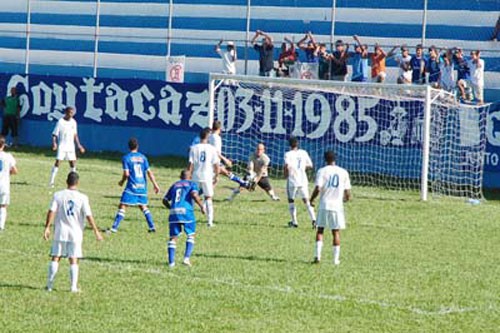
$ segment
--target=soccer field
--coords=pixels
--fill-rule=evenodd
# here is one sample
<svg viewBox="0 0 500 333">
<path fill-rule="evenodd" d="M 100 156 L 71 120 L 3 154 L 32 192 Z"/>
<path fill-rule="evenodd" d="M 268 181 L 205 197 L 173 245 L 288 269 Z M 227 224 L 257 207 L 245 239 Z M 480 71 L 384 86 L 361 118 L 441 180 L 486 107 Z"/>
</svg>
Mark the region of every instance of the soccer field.
<svg viewBox="0 0 500 333">
<path fill-rule="evenodd" d="M 146 223 L 139 209 L 129 209 L 118 234 L 106 235 L 103 242 L 97 243 L 90 229 L 85 231 L 84 250 L 85 259 L 80 264 L 80 294 L 69 293 L 69 264 L 62 260 L 53 292 L 44 291 L 50 244 L 42 239 L 46 211 L 53 192 L 47 185 L 54 153 L 35 150 L 14 153 L 21 174 L 13 177 L 11 203 L 5 231 L 0 234 L 0 286 L 0 332 L 344 332 L 498 332 L 500 325 L 500 235 L 497 218 L 500 205 L 495 199 L 479 205 L 470 205 L 461 200 L 441 198 L 422 203 L 417 192 L 389 192 L 372 188 L 353 187 L 353 200 L 346 205 L 348 226 L 342 234 L 341 266 L 331 264 L 331 234 L 326 235 L 322 264 L 312 265 L 314 238 L 303 203 L 298 203 L 299 229 L 286 228 L 289 216 L 284 190 L 284 180 L 272 180 L 282 201 L 273 203 L 260 188 L 251 193 L 246 192 L 230 203 L 224 201 L 232 185 L 225 179 L 217 187 L 215 199 L 215 228 L 207 229 L 204 217 L 197 214 L 199 223 L 191 269 L 181 264 L 185 235 L 178 242 L 177 265 L 173 270 L 166 266 L 167 212 L 161 204 L 161 195 L 150 194 L 150 207 L 158 229 L 157 234 L 148 234 Z M 88 195 L 99 228 L 111 227 L 121 192 L 117 184 L 121 175 L 120 155 L 87 155 L 79 160 L 78 168 L 81 178 L 80 190 Z M 149 158 L 163 192 L 177 178 L 184 159 Z M 56 190 L 63 188 L 68 167 L 66 162 L 61 168 L 56 181 Z"/>
</svg>

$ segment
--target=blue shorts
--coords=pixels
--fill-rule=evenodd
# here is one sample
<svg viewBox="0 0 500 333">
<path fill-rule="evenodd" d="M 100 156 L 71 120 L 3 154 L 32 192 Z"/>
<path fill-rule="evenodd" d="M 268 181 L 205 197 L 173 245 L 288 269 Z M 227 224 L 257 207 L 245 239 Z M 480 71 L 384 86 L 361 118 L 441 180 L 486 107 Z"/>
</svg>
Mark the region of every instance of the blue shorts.
<svg viewBox="0 0 500 333">
<path fill-rule="evenodd" d="M 169 236 L 172 237 L 176 237 L 180 235 L 183 228 L 186 235 L 190 235 L 195 234 L 196 228 L 196 222 L 186 223 L 180 223 L 170 222 L 169 225 Z"/>
<path fill-rule="evenodd" d="M 120 203 L 123 204 L 130 206 L 141 205 L 147 205 L 148 203 L 148 199 L 147 195 L 139 195 L 124 191 L 121 196 Z"/>
</svg>

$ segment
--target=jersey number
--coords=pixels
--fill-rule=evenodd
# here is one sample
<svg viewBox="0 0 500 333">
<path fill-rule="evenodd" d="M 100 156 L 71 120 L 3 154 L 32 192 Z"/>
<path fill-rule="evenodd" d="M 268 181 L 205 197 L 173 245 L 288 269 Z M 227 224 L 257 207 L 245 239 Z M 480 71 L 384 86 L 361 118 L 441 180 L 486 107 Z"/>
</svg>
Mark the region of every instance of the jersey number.
<svg viewBox="0 0 500 333">
<path fill-rule="evenodd" d="M 136 178 L 143 178 L 143 174 L 142 169 L 140 164 L 134 164 L 134 171 Z"/>
<path fill-rule="evenodd" d="M 200 160 L 201 162 L 205 162 L 206 160 L 206 152 L 204 151 L 202 151 L 200 155 Z"/>
<path fill-rule="evenodd" d="M 297 160 L 298 164 L 297 165 L 297 169 L 300 170 L 301 166 L 301 158 L 298 158 Z"/>
<path fill-rule="evenodd" d="M 73 200 L 69 200 L 68 203 L 68 207 L 66 211 L 66 215 L 69 216 L 74 216 L 74 205 L 75 205 Z"/>
<path fill-rule="evenodd" d="M 178 189 L 176 190 L 175 199 L 175 203 L 177 203 L 181 201 L 181 199 L 182 189 Z"/>
<path fill-rule="evenodd" d="M 326 187 L 337 188 L 339 184 L 339 176 L 337 174 L 333 174 L 335 175 L 330 176 L 327 182 Z"/>
</svg>

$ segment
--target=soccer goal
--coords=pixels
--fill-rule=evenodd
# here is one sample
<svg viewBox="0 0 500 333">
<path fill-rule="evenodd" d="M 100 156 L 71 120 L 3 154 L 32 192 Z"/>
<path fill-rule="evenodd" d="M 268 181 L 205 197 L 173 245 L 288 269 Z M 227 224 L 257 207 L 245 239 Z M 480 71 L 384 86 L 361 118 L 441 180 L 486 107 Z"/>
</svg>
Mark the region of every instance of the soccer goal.
<svg viewBox="0 0 500 333">
<path fill-rule="evenodd" d="M 429 191 L 434 194 L 482 199 L 483 158 L 486 144 L 486 125 L 488 106 L 479 107 L 457 103 L 452 94 L 425 86 L 341 82 L 211 74 L 210 79 L 209 120 L 219 119 L 223 125 L 223 153 L 243 169 L 258 142 L 263 142 L 271 159 L 273 174 L 278 177 L 282 172 L 284 154 L 288 149 L 288 137 L 293 136 L 298 137 L 301 147 L 309 152 L 316 169 L 323 165 L 323 152 L 331 148 L 337 155 L 337 164 L 349 170 L 354 185 L 377 186 L 398 190 L 420 190 L 421 200 L 427 200 Z"/>
</svg>

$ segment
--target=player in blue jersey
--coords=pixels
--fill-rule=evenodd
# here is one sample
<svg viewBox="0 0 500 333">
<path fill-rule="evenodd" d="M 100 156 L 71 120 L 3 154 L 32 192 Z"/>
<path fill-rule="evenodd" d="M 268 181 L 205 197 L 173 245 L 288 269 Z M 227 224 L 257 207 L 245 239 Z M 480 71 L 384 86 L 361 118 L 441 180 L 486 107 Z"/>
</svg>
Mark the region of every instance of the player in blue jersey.
<svg viewBox="0 0 500 333">
<path fill-rule="evenodd" d="M 147 157 L 138 151 L 139 146 L 137 138 L 131 138 L 128 143 L 130 152 L 122 158 L 123 172 L 122 177 L 118 184 L 121 186 L 126 182 L 126 186 L 123 192 L 115 219 L 110 231 L 116 233 L 125 215 L 125 206 L 138 206 L 144 214 L 149 228 L 148 232 L 155 232 L 155 225 L 151 214 L 147 206 L 148 202 L 147 189 L 147 183 L 146 174 L 154 186 L 154 192 L 159 194 L 160 188 L 156 181 L 153 173 L 149 167 L 149 163 Z"/>
<path fill-rule="evenodd" d="M 191 266 L 190 257 L 194 248 L 194 240 L 196 228 L 196 222 L 194 214 L 193 200 L 200 207 L 202 214 L 205 214 L 205 208 L 198 194 L 198 187 L 196 183 L 191 180 L 191 172 L 186 169 L 181 172 L 180 179 L 172 185 L 163 198 L 163 204 L 170 210 L 169 219 L 169 234 L 170 238 L 168 244 L 168 259 L 170 268 L 175 266 L 175 255 L 177 239 L 183 229 L 187 236 L 185 253 L 183 263 L 188 266 Z"/>
</svg>

